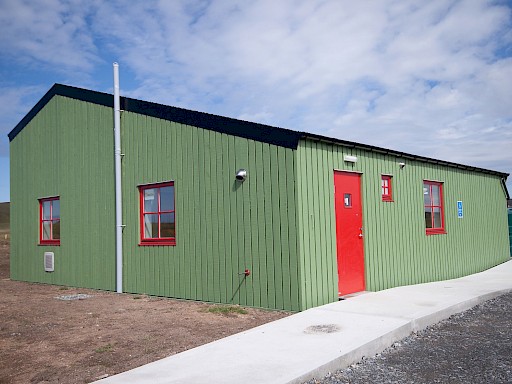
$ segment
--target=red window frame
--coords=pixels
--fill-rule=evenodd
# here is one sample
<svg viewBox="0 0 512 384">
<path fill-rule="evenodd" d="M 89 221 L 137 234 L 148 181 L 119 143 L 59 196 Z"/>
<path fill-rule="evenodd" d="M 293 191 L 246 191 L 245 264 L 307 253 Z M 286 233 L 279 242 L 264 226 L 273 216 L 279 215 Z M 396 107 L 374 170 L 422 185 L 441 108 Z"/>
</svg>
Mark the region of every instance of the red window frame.
<svg viewBox="0 0 512 384">
<path fill-rule="evenodd" d="M 386 201 L 390 202 L 393 201 L 392 194 L 392 176 L 390 175 L 382 175 L 381 178 L 381 189 L 382 201 Z"/>
<path fill-rule="evenodd" d="M 140 241 L 139 245 L 176 245 L 176 227 L 175 204 L 175 198 L 174 181 L 158 183 L 143 185 L 139 186 L 140 210 Z M 162 227 L 162 215 L 168 215 L 171 214 L 174 216 L 174 237 L 166 237 L 161 235 Z M 156 226 L 158 233 L 156 237 L 146 237 L 145 228 L 145 217 L 149 215 L 157 216 L 157 224 Z M 173 194 L 172 209 L 162 209 L 161 198 L 161 194 L 160 190 L 165 187 L 173 187 Z M 153 211 L 146 210 L 144 195 L 145 191 L 150 189 L 155 189 L 154 196 L 157 201 L 157 209 Z"/>
<path fill-rule="evenodd" d="M 60 214 L 60 197 L 56 196 L 55 197 L 43 198 L 39 199 L 39 245 L 60 245 L 60 221 L 61 223 Z M 49 215 L 46 219 L 43 211 L 44 203 L 50 202 L 50 210 Z M 50 228 L 49 239 L 44 239 L 44 227 L 45 223 L 49 223 Z M 53 211 L 54 209 L 54 204 L 55 200 L 59 202 L 59 214 L 56 218 Z M 59 228 L 58 232 L 53 230 L 58 222 Z M 59 237 L 54 237 L 57 235 Z"/>
<path fill-rule="evenodd" d="M 443 183 L 435 181 L 423 180 L 424 205 L 424 209 L 426 230 L 426 235 L 442 234 L 446 234 L 445 225 L 444 211 L 443 190 Z M 433 194 L 433 190 L 435 186 L 439 187 L 439 192 L 438 201 L 436 205 L 435 199 Z M 436 224 L 435 215 L 436 208 L 437 210 L 438 208 L 440 216 L 440 221 L 439 225 Z M 427 200 L 426 195 L 430 196 L 430 200 Z"/>
</svg>

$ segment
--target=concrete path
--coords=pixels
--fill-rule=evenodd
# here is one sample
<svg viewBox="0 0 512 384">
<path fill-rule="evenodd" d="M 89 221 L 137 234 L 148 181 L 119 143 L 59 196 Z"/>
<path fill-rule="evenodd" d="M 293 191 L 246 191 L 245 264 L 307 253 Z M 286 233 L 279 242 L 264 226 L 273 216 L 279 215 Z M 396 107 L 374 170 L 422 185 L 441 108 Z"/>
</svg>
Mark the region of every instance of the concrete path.
<svg viewBox="0 0 512 384">
<path fill-rule="evenodd" d="M 507 292 L 512 292 L 512 260 L 484 272 L 452 280 L 394 288 L 383 291 L 367 293 L 338 302 L 311 309 L 193 349 L 96 382 L 103 384 L 217 383 L 280 383 L 300 383 L 354 363 L 364 356 L 372 356 L 413 332 Z"/>
</svg>

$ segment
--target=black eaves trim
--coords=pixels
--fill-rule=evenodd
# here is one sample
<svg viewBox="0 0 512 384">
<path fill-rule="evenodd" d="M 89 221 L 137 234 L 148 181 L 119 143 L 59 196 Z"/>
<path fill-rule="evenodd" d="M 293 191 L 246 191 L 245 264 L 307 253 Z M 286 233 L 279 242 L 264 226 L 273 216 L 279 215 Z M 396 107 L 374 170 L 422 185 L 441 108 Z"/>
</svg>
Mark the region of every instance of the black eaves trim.
<svg viewBox="0 0 512 384">
<path fill-rule="evenodd" d="M 54 84 L 52 87 L 23 118 L 8 135 L 10 141 L 12 141 L 23 129 L 55 95 L 59 95 L 67 97 L 113 108 L 113 99 L 112 95 L 74 87 L 58 84 Z"/>
<path fill-rule="evenodd" d="M 121 96 L 120 105 L 122 110 L 183 124 L 240 137 L 292 149 L 297 148 L 301 133 L 291 130 L 214 115 L 150 102 L 133 99 Z M 113 108 L 113 95 L 74 87 L 59 84 L 55 84 L 16 126 L 8 135 L 11 142 L 21 131 L 50 100 L 53 96 L 58 95 Z"/>
<path fill-rule="evenodd" d="M 300 138 L 337 144 L 350 148 L 356 148 L 395 156 L 399 158 L 407 158 L 429 163 L 495 175 L 501 177 L 503 185 L 509 174 L 491 170 L 444 161 L 364 144 L 347 141 L 314 134 L 281 128 L 195 111 L 125 97 L 121 97 L 120 106 L 122 110 L 218 132 L 292 149 L 297 149 Z M 113 108 L 113 95 L 109 94 L 55 83 L 51 88 L 15 127 L 8 135 L 11 142 L 23 129 L 52 98 L 53 96 L 58 95 L 95 104 Z"/>
<path fill-rule="evenodd" d="M 164 105 L 122 97 L 121 100 L 121 109 L 127 111 L 153 117 L 201 128 L 226 134 L 293 149 L 297 148 L 299 140 L 303 135 L 299 132 L 270 126 L 231 118 Z"/>
</svg>

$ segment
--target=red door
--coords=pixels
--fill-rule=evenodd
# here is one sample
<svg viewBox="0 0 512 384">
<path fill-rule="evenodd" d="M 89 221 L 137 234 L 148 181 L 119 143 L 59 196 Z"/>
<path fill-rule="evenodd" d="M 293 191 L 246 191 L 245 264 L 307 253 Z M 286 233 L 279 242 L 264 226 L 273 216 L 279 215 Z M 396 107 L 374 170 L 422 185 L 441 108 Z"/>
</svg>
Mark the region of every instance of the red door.
<svg viewBox="0 0 512 384">
<path fill-rule="evenodd" d="M 338 276 L 338 291 L 340 296 L 365 290 L 364 267 L 363 232 L 362 221 L 361 184 L 361 175 L 356 173 L 334 171 L 335 200 L 336 232 Z"/>
</svg>

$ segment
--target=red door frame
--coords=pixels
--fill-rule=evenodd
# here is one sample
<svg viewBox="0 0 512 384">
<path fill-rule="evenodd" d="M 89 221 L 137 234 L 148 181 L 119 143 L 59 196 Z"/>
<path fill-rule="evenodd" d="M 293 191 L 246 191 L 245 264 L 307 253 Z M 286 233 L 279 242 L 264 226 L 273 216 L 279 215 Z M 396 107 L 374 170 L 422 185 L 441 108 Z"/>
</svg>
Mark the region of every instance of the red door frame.
<svg viewBox="0 0 512 384">
<path fill-rule="evenodd" d="M 361 173 L 341 171 L 334 171 L 335 206 L 336 228 L 336 242 L 338 273 L 338 294 L 341 296 L 356 292 L 365 291 L 365 286 L 364 250 L 363 231 L 362 198 L 361 193 Z"/>
</svg>

